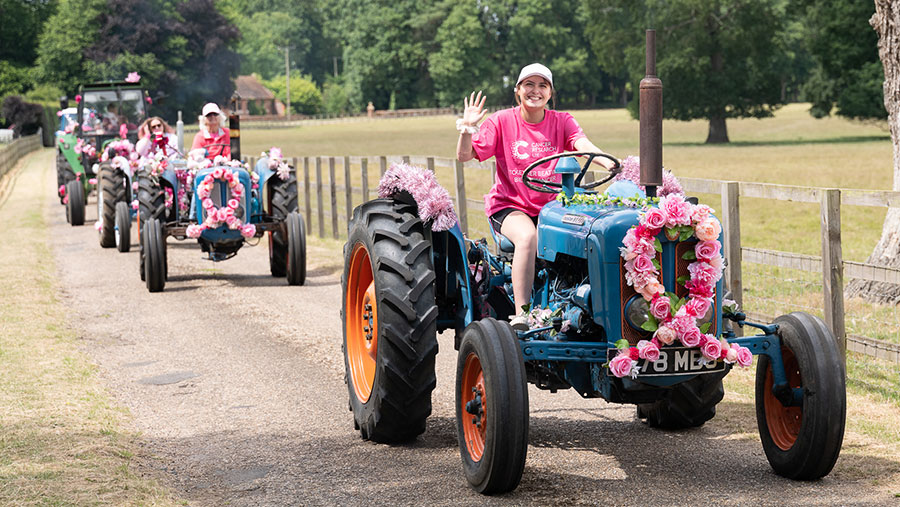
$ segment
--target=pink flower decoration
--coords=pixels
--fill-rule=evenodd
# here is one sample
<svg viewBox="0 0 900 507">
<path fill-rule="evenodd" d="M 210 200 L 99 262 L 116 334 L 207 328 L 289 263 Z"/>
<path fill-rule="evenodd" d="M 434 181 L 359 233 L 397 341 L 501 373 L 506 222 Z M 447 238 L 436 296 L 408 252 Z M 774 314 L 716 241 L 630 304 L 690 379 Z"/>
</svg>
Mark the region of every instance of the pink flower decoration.
<svg viewBox="0 0 900 507">
<path fill-rule="evenodd" d="M 749 367 L 752 363 L 752 354 L 750 350 L 746 347 L 738 346 L 737 351 L 737 364 L 742 367 Z"/>
<path fill-rule="evenodd" d="M 644 220 L 648 228 L 655 229 L 660 229 L 664 227 L 667 221 L 667 217 L 664 211 L 658 208 L 652 208 L 645 213 Z"/>
<path fill-rule="evenodd" d="M 673 328 L 663 325 L 658 327 L 658 328 L 654 334 L 654 338 L 664 345 L 670 345 L 675 342 L 676 336 L 676 332 Z"/>
<path fill-rule="evenodd" d="M 435 231 L 449 230 L 458 222 L 449 193 L 438 183 L 433 173 L 424 169 L 402 163 L 398 163 L 391 166 L 382 177 L 378 187 L 378 195 L 382 198 L 391 198 L 397 194 L 404 191 L 409 193 L 418 205 L 418 216 L 424 222 L 432 221 L 431 229 Z"/>
<path fill-rule="evenodd" d="M 240 230 L 243 237 L 248 238 L 254 237 L 256 233 L 256 229 L 254 224 L 247 224 L 242 226 Z"/>
<path fill-rule="evenodd" d="M 666 214 L 666 224 L 671 227 L 681 225 L 691 225 L 691 219 L 692 205 L 686 201 L 682 195 L 674 194 L 661 198 L 659 208 Z"/>
<path fill-rule="evenodd" d="M 611 360 L 609 364 L 610 371 L 617 377 L 620 378 L 631 375 L 634 370 L 636 370 L 637 365 L 637 361 L 631 359 L 629 352 L 625 351 L 622 351 Z"/>
<path fill-rule="evenodd" d="M 704 357 L 714 361 L 719 359 L 722 351 L 722 346 L 718 339 L 708 334 L 705 337 L 706 341 L 702 344 L 701 351 Z"/>
<path fill-rule="evenodd" d="M 695 230 L 695 236 L 702 241 L 715 241 L 721 232 L 721 227 L 719 223 L 716 219 L 710 217 L 696 225 Z"/>
<path fill-rule="evenodd" d="M 697 347 L 701 342 L 703 335 L 697 327 L 695 325 L 685 330 L 682 334 L 680 338 L 681 343 L 688 347 Z"/>
<path fill-rule="evenodd" d="M 637 344 L 637 349 L 638 349 L 640 358 L 645 359 L 652 362 L 658 361 L 660 356 L 660 351 L 658 346 L 652 342 L 644 340 L 640 340 Z"/>
<path fill-rule="evenodd" d="M 720 255 L 721 247 L 720 243 L 717 241 L 700 241 L 695 246 L 695 254 L 698 259 L 709 261 L 709 260 Z"/>
<path fill-rule="evenodd" d="M 657 319 L 661 320 L 670 316 L 671 304 L 670 299 L 665 296 L 658 296 L 651 301 L 650 308 L 650 313 Z"/>
</svg>

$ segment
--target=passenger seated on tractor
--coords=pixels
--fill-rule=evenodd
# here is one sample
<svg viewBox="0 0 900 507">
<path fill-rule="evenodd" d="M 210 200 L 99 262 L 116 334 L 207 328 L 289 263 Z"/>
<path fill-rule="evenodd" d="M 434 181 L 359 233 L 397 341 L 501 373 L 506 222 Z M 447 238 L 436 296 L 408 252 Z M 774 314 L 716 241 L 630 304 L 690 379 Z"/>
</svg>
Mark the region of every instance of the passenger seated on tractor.
<svg viewBox="0 0 900 507">
<path fill-rule="evenodd" d="M 230 148 L 230 134 L 229 129 L 220 126 L 223 115 L 218 106 L 214 103 L 208 103 L 203 107 L 200 119 L 200 130 L 195 136 L 190 150 L 205 149 L 205 157 L 211 160 L 220 155 L 230 159 L 231 155 Z"/>
<path fill-rule="evenodd" d="M 177 144 L 177 138 L 174 133 L 174 129 L 159 117 L 155 116 L 144 121 L 138 128 L 138 140 L 135 149 L 140 156 L 145 157 L 149 157 L 161 151 L 167 157 L 171 157 L 178 154 Z"/>
<path fill-rule="evenodd" d="M 592 143 L 572 116 L 546 107 L 554 95 L 552 72 L 543 65 L 535 63 L 525 66 L 521 71 L 514 89 L 515 99 L 518 106 L 494 113 L 479 128 L 478 124 L 488 112 L 483 109 L 486 98 L 479 92 L 464 99 L 464 115 L 456 124 L 460 133 L 457 150 L 457 159 L 463 162 L 476 158 L 481 162 L 495 156 L 497 169 L 496 182 L 485 198 L 486 211 L 493 229 L 513 242 L 512 278 L 515 306 L 519 312 L 511 321 L 512 328 L 521 331 L 528 330 L 527 317 L 524 309 L 530 304 L 537 250 L 537 218 L 541 208 L 556 196 L 531 190 L 522 181 L 522 173 L 535 160 L 566 151 L 603 152 Z M 537 178 L 560 181 L 559 175 L 552 174 L 556 161 L 533 171 L 532 175 Z M 593 162 L 609 169 L 615 165 L 612 161 L 598 156 Z"/>
</svg>

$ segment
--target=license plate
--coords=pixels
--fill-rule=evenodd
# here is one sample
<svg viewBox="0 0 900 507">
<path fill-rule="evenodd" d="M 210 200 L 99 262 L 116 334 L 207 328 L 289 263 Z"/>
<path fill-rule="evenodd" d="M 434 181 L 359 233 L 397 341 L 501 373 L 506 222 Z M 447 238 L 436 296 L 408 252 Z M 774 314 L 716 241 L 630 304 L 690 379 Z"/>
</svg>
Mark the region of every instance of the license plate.
<svg viewBox="0 0 900 507">
<path fill-rule="evenodd" d="M 699 348 L 675 347 L 666 347 L 660 350 L 660 358 L 656 361 L 650 361 L 643 359 L 638 359 L 638 376 L 653 376 L 687 374 L 698 374 L 718 372 L 726 369 L 723 361 L 708 362 L 704 364 L 702 353 Z M 616 348 L 608 351 L 608 356 L 610 360 L 619 353 Z"/>
</svg>

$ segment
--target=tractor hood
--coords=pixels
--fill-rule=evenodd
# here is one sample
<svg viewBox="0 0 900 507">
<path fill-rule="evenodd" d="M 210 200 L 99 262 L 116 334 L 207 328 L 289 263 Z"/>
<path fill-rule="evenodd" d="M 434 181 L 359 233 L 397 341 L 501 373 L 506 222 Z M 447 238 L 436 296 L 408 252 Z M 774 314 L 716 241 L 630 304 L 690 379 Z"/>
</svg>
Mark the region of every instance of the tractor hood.
<svg viewBox="0 0 900 507">
<path fill-rule="evenodd" d="M 587 258 L 589 249 L 588 238 L 591 234 L 603 239 L 600 243 L 600 262 L 617 262 L 620 255 L 618 247 L 622 246 L 622 241 L 628 230 L 639 222 L 640 210 L 618 206 L 580 205 L 565 206 L 555 201 L 544 206 L 540 214 L 539 223 L 540 233 L 538 237 L 538 257 L 551 262 L 555 261 L 558 254 L 563 254 L 578 258 Z"/>
</svg>

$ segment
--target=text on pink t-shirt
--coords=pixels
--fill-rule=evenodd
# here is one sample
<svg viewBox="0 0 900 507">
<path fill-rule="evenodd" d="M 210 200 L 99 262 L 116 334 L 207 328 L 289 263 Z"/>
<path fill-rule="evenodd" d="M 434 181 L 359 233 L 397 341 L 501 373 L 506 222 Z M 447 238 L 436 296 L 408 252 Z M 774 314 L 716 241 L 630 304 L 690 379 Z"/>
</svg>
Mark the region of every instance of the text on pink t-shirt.
<svg viewBox="0 0 900 507">
<path fill-rule="evenodd" d="M 472 144 L 477 158 L 480 162 L 496 156 L 497 170 L 496 181 L 489 193 L 484 196 L 485 210 L 489 216 L 505 208 L 512 208 L 522 211 L 530 216 L 537 216 L 544 204 L 554 199 L 556 194 L 538 192 L 530 189 L 522 182 L 522 175 L 527 167 L 537 159 L 566 151 L 574 151 L 574 143 L 586 135 L 571 114 L 547 109 L 543 120 L 536 124 L 528 123 L 522 118 L 518 107 L 497 111 L 485 120 L 476 134 L 472 138 Z M 528 176 L 534 178 L 560 182 L 561 178 L 553 173 L 557 159 L 535 169 Z"/>
</svg>

